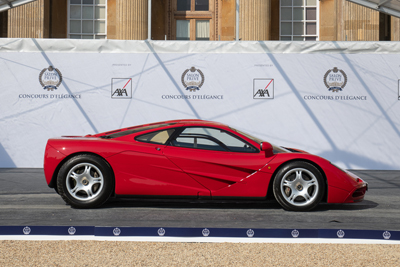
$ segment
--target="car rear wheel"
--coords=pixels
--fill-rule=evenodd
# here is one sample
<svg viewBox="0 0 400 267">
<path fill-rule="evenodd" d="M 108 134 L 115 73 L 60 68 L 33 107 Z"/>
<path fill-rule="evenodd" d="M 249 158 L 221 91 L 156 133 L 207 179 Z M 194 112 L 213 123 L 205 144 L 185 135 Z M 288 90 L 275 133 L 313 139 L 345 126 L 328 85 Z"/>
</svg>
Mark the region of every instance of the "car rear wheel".
<svg viewBox="0 0 400 267">
<path fill-rule="evenodd" d="M 112 192 L 114 185 L 114 178 L 110 167 L 102 158 L 92 155 L 86 154 L 82 154 L 74 157 L 65 162 L 58 173 L 57 180 L 57 187 L 58 191 L 66 203 L 75 208 L 92 208 L 100 206 L 108 200 Z"/>
<path fill-rule="evenodd" d="M 287 164 L 280 169 L 277 174 L 273 184 L 273 191 L 276 199 L 285 210 L 298 211 L 305 211 L 313 209 L 320 203 L 325 191 L 325 182 L 319 170 L 313 165 L 308 162 L 292 162 Z"/>
</svg>

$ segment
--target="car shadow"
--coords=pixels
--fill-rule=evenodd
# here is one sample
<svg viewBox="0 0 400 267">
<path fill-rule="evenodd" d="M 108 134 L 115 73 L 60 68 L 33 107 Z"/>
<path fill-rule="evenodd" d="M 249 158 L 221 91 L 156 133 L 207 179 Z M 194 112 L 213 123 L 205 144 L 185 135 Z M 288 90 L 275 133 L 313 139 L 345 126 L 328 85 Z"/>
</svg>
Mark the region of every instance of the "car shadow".
<svg viewBox="0 0 400 267">
<path fill-rule="evenodd" d="M 215 209 L 281 209 L 281 207 L 275 200 L 257 201 L 245 201 L 223 200 L 212 201 L 210 200 L 168 199 L 146 199 L 124 198 L 119 198 L 115 199 L 112 199 L 100 207 L 100 209 L 127 208 L 125 207 L 162 208 L 178 208 Z"/>
<path fill-rule="evenodd" d="M 256 201 L 245 201 L 223 200 L 214 201 L 208 200 L 167 199 L 169 200 L 161 199 L 146 199 L 124 198 L 115 198 L 117 199 L 112 199 L 99 208 L 102 209 L 133 208 L 165 208 L 188 209 L 242 209 L 249 210 L 254 209 L 277 210 L 281 210 L 283 209 L 276 200 Z M 372 201 L 365 200 L 358 203 L 334 204 L 322 203 L 310 212 L 323 212 L 335 210 L 364 210 L 376 208 L 379 204 Z"/>
<path fill-rule="evenodd" d="M 364 210 L 371 209 L 375 208 L 379 206 L 379 204 L 373 201 L 365 200 L 364 201 L 356 203 L 349 203 L 337 204 L 323 203 L 317 206 L 313 211 L 318 212 L 330 211 L 335 210 L 344 210 L 342 211 L 351 210 Z"/>
</svg>

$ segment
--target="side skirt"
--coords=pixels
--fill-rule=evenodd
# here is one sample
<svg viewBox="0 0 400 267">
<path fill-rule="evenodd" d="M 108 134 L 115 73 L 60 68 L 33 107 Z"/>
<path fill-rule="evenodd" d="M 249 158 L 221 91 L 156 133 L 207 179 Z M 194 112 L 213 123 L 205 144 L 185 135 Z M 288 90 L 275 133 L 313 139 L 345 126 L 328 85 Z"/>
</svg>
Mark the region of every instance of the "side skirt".
<svg viewBox="0 0 400 267">
<path fill-rule="evenodd" d="M 189 195 L 191 196 L 183 195 L 185 196 L 175 195 L 117 195 L 114 197 L 119 198 L 127 198 L 148 199 L 188 199 L 209 200 L 228 200 L 249 201 L 263 201 L 268 200 L 264 197 L 246 197 L 226 196 L 221 196 L 223 197 L 217 196 L 212 197 L 208 196 L 195 196 Z"/>
</svg>

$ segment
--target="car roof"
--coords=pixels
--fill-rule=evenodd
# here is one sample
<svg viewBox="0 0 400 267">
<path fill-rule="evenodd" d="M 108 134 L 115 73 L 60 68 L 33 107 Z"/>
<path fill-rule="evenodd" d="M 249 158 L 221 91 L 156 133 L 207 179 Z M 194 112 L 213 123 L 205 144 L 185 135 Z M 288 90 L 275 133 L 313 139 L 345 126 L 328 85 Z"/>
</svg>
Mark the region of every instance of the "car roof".
<svg viewBox="0 0 400 267">
<path fill-rule="evenodd" d="M 157 122 L 145 124 L 124 128 L 114 130 L 100 133 L 93 135 L 87 135 L 87 137 L 91 136 L 96 137 L 113 134 L 120 132 L 124 132 L 130 130 L 143 127 L 155 125 L 154 126 L 160 125 L 160 129 L 166 126 L 184 126 L 182 125 L 189 126 L 217 126 L 222 127 L 220 126 L 226 127 L 227 125 L 221 123 L 210 121 L 203 120 L 199 119 L 180 119 L 178 120 L 173 120 Z M 153 130 L 158 128 L 156 126 Z"/>
<path fill-rule="evenodd" d="M 162 122 L 160 123 L 181 123 L 185 125 L 192 124 L 196 125 L 203 124 L 212 125 L 225 126 L 227 125 L 217 122 L 204 120 L 198 119 L 182 119 L 180 120 L 174 120 Z"/>
</svg>

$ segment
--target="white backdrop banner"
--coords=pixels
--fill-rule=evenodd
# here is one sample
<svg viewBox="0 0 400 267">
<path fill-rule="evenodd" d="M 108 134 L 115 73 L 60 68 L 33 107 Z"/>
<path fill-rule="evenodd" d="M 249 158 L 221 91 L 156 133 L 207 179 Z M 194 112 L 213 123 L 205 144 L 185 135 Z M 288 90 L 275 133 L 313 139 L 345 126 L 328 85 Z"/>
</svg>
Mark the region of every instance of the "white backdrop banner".
<svg viewBox="0 0 400 267">
<path fill-rule="evenodd" d="M 321 156 L 345 168 L 395 170 L 400 169 L 400 95 L 399 90 L 400 68 L 400 44 L 396 42 L 215 42 L 76 40 L 12 39 L 0 39 L 0 168 L 25 167 L 42 167 L 45 145 L 48 138 L 64 135 L 85 135 L 140 124 L 166 120 L 195 118 L 222 122 L 278 145 L 302 149 Z"/>
</svg>

